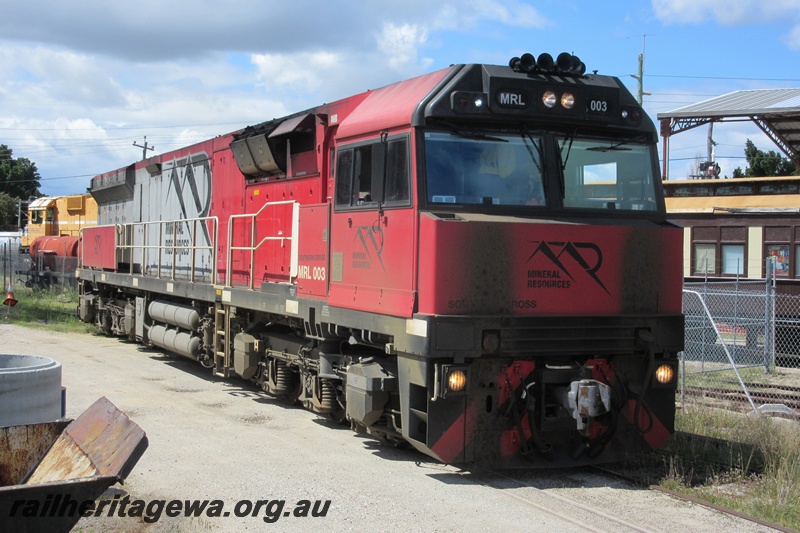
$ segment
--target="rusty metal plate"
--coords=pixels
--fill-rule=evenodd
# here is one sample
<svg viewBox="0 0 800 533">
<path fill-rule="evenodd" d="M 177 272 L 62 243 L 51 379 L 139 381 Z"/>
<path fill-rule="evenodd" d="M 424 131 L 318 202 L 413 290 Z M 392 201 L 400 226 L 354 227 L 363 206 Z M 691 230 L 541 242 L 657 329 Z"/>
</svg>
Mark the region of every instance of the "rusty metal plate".
<svg viewBox="0 0 800 533">
<path fill-rule="evenodd" d="M 67 421 L 6 428 L 0 434 L 0 472 L 14 485 L 0 486 L 0 531 L 29 532 L 70 531 L 81 516 L 72 509 L 81 502 L 96 500 L 110 485 L 125 479 L 146 449 L 148 444 L 145 432 L 104 397 L 98 400 L 75 420 L 67 425 Z M 20 484 L 32 467 L 33 472 L 25 484 Z"/>
<path fill-rule="evenodd" d="M 20 425 L 0 428 L 0 487 L 22 483 L 69 423 L 69 419 L 54 422 Z"/>
<path fill-rule="evenodd" d="M 148 444 L 145 432 L 107 399 L 103 396 L 91 406 L 67 427 L 35 470 L 27 482 L 32 483 L 76 479 L 98 475 L 111 475 L 124 479 L 144 452 Z"/>
</svg>

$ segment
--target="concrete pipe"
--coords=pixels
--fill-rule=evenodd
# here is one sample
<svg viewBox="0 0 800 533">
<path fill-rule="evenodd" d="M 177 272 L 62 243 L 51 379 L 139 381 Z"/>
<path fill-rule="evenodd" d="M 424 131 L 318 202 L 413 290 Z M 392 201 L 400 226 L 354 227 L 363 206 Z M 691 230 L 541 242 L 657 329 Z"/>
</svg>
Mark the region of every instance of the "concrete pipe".
<svg viewBox="0 0 800 533">
<path fill-rule="evenodd" d="M 62 414 L 62 390 L 61 383 L 62 367 L 61 363 L 45 356 L 0 354 L 0 427 L 48 422 L 60 419 Z"/>
</svg>

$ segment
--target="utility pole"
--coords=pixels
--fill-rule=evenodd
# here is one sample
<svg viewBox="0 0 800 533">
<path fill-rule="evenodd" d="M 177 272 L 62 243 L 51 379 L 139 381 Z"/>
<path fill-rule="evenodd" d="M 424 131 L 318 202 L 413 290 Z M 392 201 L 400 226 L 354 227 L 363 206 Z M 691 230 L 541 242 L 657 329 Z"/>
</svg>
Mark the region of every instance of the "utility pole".
<svg viewBox="0 0 800 533">
<path fill-rule="evenodd" d="M 638 80 L 637 101 L 642 106 L 644 95 L 648 95 L 652 94 L 643 90 L 644 62 L 645 43 L 646 35 L 643 35 L 643 40 L 642 53 L 638 57 L 638 75 L 630 74 L 631 77 Z"/>
<path fill-rule="evenodd" d="M 146 136 L 144 136 L 144 143 L 143 145 L 137 144 L 134 140 L 133 145 L 133 146 L 138 147 L 143 149 L 143 153 L 142 158 L 143 160 L 147 158 L 147 151 L 149 150 L 153 151 L 154 150 L 154 146 L 148 146 L 148 144 L 146 140 Z"/>
</svg>

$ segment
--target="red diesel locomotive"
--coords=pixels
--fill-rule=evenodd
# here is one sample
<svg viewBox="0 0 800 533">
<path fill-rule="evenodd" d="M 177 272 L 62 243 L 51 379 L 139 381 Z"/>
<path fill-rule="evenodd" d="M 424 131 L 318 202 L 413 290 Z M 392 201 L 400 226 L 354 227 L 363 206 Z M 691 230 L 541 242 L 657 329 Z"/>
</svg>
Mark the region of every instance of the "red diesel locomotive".
<svg viewBox="0 0 800 533">
<path fill-rule="evenodd" d="M 475 64 L 459 65 L 246 128 L 95 177 L 89 190 L 98 202 L 100 226 L 84 229 L 78 316 L 106 331 L 194 359 L 221 376 L 238 375 L 280 398 L 349 423 L 356 430 L 407 443 L 444 463 L 499 467 L 574 465 L 616 460 L 629 451 L 656 449 L 673 433 L 678 352 L 683 346 L 681 231 L 666 222 L 653 123 L 618 79 L 589 73 L 575 56 L 524 55 L 505 66 Z"/>
</svg>

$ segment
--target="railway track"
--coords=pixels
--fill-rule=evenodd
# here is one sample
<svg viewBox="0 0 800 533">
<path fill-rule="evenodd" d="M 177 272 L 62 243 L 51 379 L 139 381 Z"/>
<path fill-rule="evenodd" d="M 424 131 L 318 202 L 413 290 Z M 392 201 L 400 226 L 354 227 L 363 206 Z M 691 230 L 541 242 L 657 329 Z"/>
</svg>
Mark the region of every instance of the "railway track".
<svg viewBox="0 0 800 533">
<path fill-rule="evenodd" d="M 760 531 L 792 531 L 773 523 L 767 522 L 743 513 L 654 485 L 644 485 L 637 480 L 608 468 L 600 466 L 591 466 L 572 470 L 539 471 L 533 476 L 530 472 L 510 471 L 488 471 L 468 475 L 471 481 L 503 492 L 506 496 L 527 506 L 574 525 L 576 531 L 651 532 L 679 530 L 688 525 L 676 517 L 665 530 L 665 524 L 654 511 L 651 519 L 634 522 L 624 518 L 637 515 L 624 499 L 610 500 L 599 494 L 611 489 L 636 490 L 649 490 L 720 512 L 733 518 L 748 521 L 763 527 L 751 529 L 748 525 L 743 528 L 747 530 Z M 572 490 L 581 492 L 572 496 Z M 698 526 L 694 524 L 689 528 L 694 529 Z"/>
<path fill-rule="evenodd" d="M 755 404 L 782 404 L 791 409 L 800 412 L 800 387 L 796 386 L 773 384 L 765 384 L 750 382 L 744 382 L 750 397 Z M 738 382 L 733 380 L 718 381 L 718 386 L 712 387 L 704 387 L 694 386 L 686 387 L 685 393 L 691 396 L 735 403 L 749 406 L 749 398 Z"/>
<path fill-rule="evenodd" d="M 758 518 L 726 507 L 709 502 L 700 498 L 685 494 L 656 485 L 648 485 L 647 489 L 668 495 L 672 497 L 718 511 L 730 516 L 746 520 L 767 528 L 788 533 L 795 533 L 794 530 Z M 641 482 L 613 469 L 601 466 L 586 467 L 598 472 L 623 480 L 635 486 L 644 486 Z"/>
<path fill-rule="evenodd" d="M 520 474 L 523 478 L 516 477 L 512 472 L 502 472 L 489 470 L 484 472 L 468 474 L 471 481 L 493 489 L 502 490 L 504 495 L 538 511 L 567 522 L 574 526 L 576 531 L 604 532 L 611 531 L 617 532 L 632 531 L 643 533 L 653 533 L 658 530 L 646 528 L 623 519 L 607 511 L 570 497 L 557 493 L 552 489 L 565 489 L 563 475 L 572 475 L 573 471 L 559 470 L 553 487 L 539 488 L 534 483 L 542 485 L 541 472 L 537 472 L 538 476 L 532 479 L 530 472 Z M 588 469 L 577 469 L 576 473 L 588 473 Z M 577 485 L 575 490 L 586 488 Z M 597 486 L 597 482 L 589 485 Z M 609 477 L 608 473 L 602 475 Z"/>
</svg>

